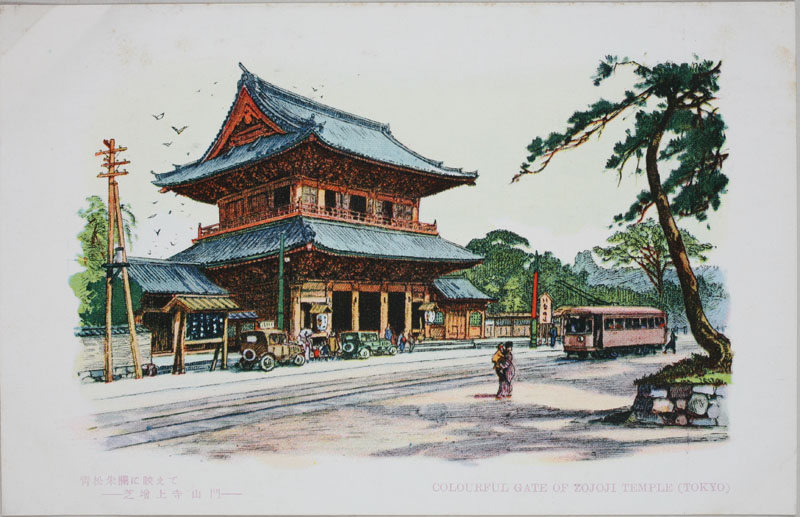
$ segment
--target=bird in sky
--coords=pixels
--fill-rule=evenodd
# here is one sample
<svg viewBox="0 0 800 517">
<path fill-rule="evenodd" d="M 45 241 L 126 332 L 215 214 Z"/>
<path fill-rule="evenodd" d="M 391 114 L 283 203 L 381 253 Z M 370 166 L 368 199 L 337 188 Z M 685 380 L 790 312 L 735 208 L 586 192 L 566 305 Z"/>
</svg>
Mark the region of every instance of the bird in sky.
<svg viewBox="0 0 800 517">
<path fill-rule="evenodd" d="M 150 219 L 156 217 L 157 214 L 153 214 L 149 216 L 148 215 L 148 219 Z"/>
<path fill-rule="evenodd" d="M 158 200 L 154 201 L 153 200 L 152 204 L 157 204 L 158 202 Z"/>
<path fill-rule="evenodd" d="M 161 230 L 162 229 L 159 229 L 155 230 L 156 235 L 159 235 Z"/>
<path fill-rule="evenodd" d="M 183 126 L 183 127 L 179 129 L 174 126 L 171 126 L 174 131 L 178 134 L 180 134 L 189 126 Z"/>
<path fill-rule="evenodd" d="M 169 210 L 168 213 L 168 215 L 172 213 L 172 210 Z"/>
<path fill-rule="evenodd" d="M 199 93 L 201 90 L 202 89 L 199 89 L 195 92 Z"/>
<path fill-rule="evenodd" d="M 170 240 L 170 245 L 173 246 L 175 246 L 175 243 L 171 241 Z"/>
<path fill-rule="evenodd" d="M 173 143 L 171 142 L 165 142 L 167 143 L 163 143 L 161 144 L 165 146 L 168 147 Z"/>
<path fill-rule="evenodd" d="M 156 120 L 160 120 L 164 117 L 165 113 L 163 112 L 157 115 L 152 115 Z"/>
</svg>

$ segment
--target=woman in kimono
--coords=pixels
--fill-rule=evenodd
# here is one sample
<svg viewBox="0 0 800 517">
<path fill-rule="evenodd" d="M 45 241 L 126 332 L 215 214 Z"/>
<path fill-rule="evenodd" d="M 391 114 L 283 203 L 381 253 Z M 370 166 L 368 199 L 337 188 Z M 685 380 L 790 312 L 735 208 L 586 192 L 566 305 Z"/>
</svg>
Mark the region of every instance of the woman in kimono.
<svg viewBox="0 0 800 517">
<path fill-rule="evenodd" d="M 499 388 L 497 394 L 497 398 L 500 398 L 503 387 L 503 362 L 505 358 L 504 343 L 499 343 L 496 351 L 492 358 L 493 367 L 498 377 L 499 384 Z"/>
<path fill-rule="evenodd" d="M 493 362 L 497 358 L 495 365 L 495 370 L 498 376 L 499 383 L 499 387 L 496 398 L 510 398 L 512 391 L 512 382 L 515 376 L 515 367 L 513 361 L 513 343 L 508 341 L 498 347 L 498 351 L 493 358 Z"/>
</svg>

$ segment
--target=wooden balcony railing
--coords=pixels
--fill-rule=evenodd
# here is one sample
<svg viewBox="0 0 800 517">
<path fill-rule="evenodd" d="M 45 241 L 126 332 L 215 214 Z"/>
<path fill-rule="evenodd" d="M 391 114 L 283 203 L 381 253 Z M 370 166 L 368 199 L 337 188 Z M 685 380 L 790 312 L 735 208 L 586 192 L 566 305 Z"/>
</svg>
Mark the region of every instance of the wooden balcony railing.
<svg viewBox="0 0 800 517">
<path fill-rule="evenodd" d="M 223 232 L 264 223 L 292 215 L 305 215 L 324 219 L 358 223 L 392 229 L 397 229 L 429 234 L 437 234 L 437 224 L 424 223 L 407 219 L 391 218 L 379 215 L 350 210 L 338 207 L 333 208 L 321 207 L 315 204 L 296 202 L 285 206 L 263 211 L 248 214 L 238 218 L 229 218 L 223 223 L 218 223 L 206 226 L 198 225 L 198 233 L 197 240 Z"/>
</svg>

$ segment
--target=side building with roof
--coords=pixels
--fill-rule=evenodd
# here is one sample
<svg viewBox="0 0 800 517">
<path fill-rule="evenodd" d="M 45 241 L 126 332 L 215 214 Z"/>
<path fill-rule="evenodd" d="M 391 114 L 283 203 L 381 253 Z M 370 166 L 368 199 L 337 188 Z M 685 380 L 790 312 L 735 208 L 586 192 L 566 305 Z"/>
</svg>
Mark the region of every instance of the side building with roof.
<svg viewBox="0 0 800 517">
<path fill-rule="evenodd" d="M 153 181 L 160 189 L 219 207 L 219 222 L 199 227 L 194 244 L 158 265 L 159 272 L 176 278 L 159 277 L 147 292 L 154 310 L 161 310 L 185 285 L 196 296 L 228 296 L 240 310 L 255 312 L 258 326 L 276 326 L 278 311 L 278 260 L 281 238 L 284 243 L 284 325 L 294 337 L 303 328 L 335 334 L 350 330 L 381 330 L 390 325 L 396 332 L 412 332 L 424 338 L 463 339 L 485 337 L 485 307 L 491 299 L 463 278 L 441 278 L 480 263 L 483 258 L 439 236 L 436 224 L 419 221 L 420 199 L 454 187 L 474 184 L 478 173 L 449 167 L 420 155 L 397 141 L 386 125 L 338 110 L 269 84 L 243 68 L 236 96 L 219 133 L 200 159 L 159 175 Z M 130 271 L 135 280 L 146 273 Z M 165 293 L 155 293 L 158 281 Z M 191 279 L 184 277 L 191 268 Z"/>
</svg>

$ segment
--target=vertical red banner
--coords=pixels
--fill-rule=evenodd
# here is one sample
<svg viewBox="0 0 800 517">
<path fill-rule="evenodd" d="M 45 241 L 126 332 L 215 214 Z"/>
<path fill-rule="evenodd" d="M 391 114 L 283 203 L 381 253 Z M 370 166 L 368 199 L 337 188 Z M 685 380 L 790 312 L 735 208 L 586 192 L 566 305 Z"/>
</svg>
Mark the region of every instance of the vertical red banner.
<svg viewBox="0 0 800 517">
<path fill-rule="evenodd" d="M 532 319 L 536 320 L 538 318 L 538 314 L 537 310 L 538 306 L 538 282 L 539 272 L 535 271 L 533 275 L 532 300 L 532 306 L 531 313 Z"/>
</svg>

